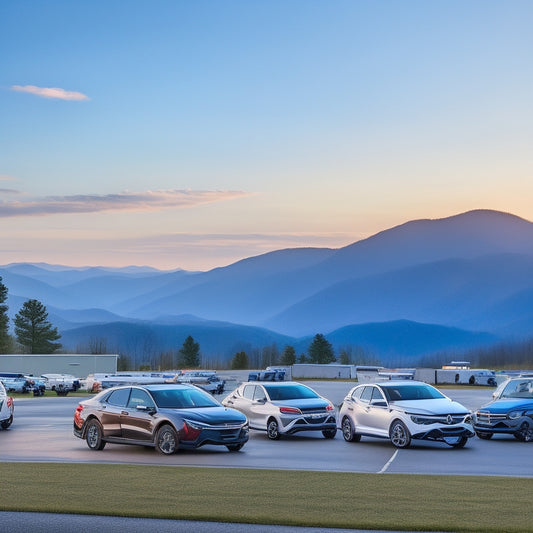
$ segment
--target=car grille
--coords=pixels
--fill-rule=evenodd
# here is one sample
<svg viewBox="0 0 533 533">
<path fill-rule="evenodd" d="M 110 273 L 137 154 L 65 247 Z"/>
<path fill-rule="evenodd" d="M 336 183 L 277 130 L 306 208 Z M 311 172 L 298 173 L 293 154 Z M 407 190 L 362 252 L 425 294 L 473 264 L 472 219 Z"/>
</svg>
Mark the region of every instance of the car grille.
<svg viewBox="0 0 533 533">
<path fill-rule="evenodd" d="M 320 414 L 327 415 L 327 410 L 323 407 L 319 408 L 300 408 L 300 411 L 305 415 L 316 414 Z"/>
<path fill-rule="evenodd" d="M 478 411 L 476 414 L 476 418 L 479 423 L 484 423 L 489 424 L 504 420 L 507 418 L 507 414 L 499 414 L 491 413 L 487 411 Z"/>
</svg>

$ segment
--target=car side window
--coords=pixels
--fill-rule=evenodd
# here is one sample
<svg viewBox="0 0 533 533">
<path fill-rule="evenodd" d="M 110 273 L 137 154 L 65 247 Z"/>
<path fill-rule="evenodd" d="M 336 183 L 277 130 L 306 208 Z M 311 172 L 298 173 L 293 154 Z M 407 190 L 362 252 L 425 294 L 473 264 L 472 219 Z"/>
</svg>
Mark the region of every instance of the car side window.
<svg viewBox="0 0 533 533">
<path fill-rule="evenodd" d="M 380 390 L 376 387 L 372 387 L 373 390 L 371 399 L 374 401 L 378 400 L 379 401 L 385 401 L 385 399 L 383 395 Z"/>
<path fill-rule="evenodd" d="M 360 397 L 361 402 L 369 403 L 372 397 L 372 395 L 374 387 L 370 386 L 366 386 L 363 391 Z"/>
<path fill-rule="evenodd" d="M 107 403 L 114 406 L 125 407 L 127 404 L 130 393 L 131 388 L 125 388 L 123 389 L 118 389 L 114 391 L 109 395 L 107 399 Z"/>
<path fill-rule="evenodd" d="M 264 389 L 260 386 L 256 386 L 254 397 L 253 399 L 257 401 L 258 400 L 266 400 L 266 395 Z"/>
<path fill-rule="evenodd" d="M 352 398 L 355 399 L 360 399 L 362 393 L 365 387 L 359 387 L 355 389 L 352 395 Z"/>
<path fill-rule="evenodd" d="M 146 391 L 140 389 L 132 388 L 130 397 L 127 406 L 131 408 L 137 408 L 137 406 L 155 407 L 154 402 Z"/>
<path fill-rule="evenodd" d="M 247 399 L 251 400 L 253 399 L 256 386 L 254 385 L 246 385 L 243 390 L 243 397 Z"/>
</svg>

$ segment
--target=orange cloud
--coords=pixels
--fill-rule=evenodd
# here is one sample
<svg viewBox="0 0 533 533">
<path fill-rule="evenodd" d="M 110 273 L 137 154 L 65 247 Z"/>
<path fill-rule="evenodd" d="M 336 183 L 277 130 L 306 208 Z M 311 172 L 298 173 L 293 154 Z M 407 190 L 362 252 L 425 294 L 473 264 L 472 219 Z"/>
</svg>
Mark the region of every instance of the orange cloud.
<svg viewBox="0 0 533 533">
<path fill-rule="evenodd" d="M 39 87 L 31 85 L 22 86 L 18 85 L 14 85 L 10 88 L 15 91 L 33 94 L 45 98 L 78 101 L 89 100 L 89 97 L 82 93 L 73 91 L 67 91 L 61 88 L 53 88 Z"/>
<path fill-rule="evenodd" d="M 109 211 L 158 211 L 166 209 L 187 208 L 202 204 L 231 200 L 237 198 L 250 195 L 250 193 L 239 191 L 203 191 L 181 190 L 161 190 L 163 191 L 128 192 L 106 195 L 90 195 L 54 196 L 28 201 L 8 201 L 0 202 L 0 218 L 23 216 L 41 216 L 58 214 L 89 213 Z"/>
</svg>

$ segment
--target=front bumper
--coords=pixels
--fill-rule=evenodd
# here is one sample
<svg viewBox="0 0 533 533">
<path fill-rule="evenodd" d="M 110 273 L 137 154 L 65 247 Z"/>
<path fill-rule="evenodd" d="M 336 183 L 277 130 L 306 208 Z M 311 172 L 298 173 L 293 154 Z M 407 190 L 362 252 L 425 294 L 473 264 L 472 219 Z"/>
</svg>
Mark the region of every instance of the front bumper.
<svg viewBox="0 0 533 533">
<path fill-rule="evenodd" d="M 441 426 L 429 428 L 424 431 L 412 432 L 412 438 L 416 439 L 438 441 L 444 441 L 449 438 L 458 438 L 463 437 L 470 438 L 475 435 L 473 428 L 471 426 L 464 424 L 466 425 Z"/>
<path fill-rule="evenodd" d="M 279 429 L 280 433 L 285 434 L 292 434 L 304 431 L 313 431 L 336 430 L 337 428 L 336 417 L 332 414 L 315 414 L 307 415 L 290 416 L 281 416 L 280 419 L 281 425 Z"/>
<path fill-rule="evenodd" d="M 231 429 L 203 429 L 197 439 L 193 440 L 188 440 L 180 438 L 180 447 L 187 448 L 197 448 L 206 445 L 236 445 L 246 443 L 249 439 L 249 430 L 248 426 Z"/>
</svg>

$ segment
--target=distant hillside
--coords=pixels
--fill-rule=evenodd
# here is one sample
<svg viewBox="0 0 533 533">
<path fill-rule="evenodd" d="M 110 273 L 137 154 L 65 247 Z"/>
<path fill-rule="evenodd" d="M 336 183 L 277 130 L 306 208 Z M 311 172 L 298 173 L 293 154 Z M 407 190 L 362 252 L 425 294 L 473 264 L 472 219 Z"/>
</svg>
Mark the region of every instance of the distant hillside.
<svg viewBox="0 0 533 533">
<path fill-rule="evenodd" d="M 205 335 L 205 346 L 217 353 L 230 353 L 234 346 L 274 342 L 282 344 L 288 339 L 301 346 L 316 333 L 333 334 L 347 327 L 352 330 L 351 343 L 361 342 L 385 356 L 390 353 L 405 353 L 397 333 L 398 324 L 417 323 L 446 328 L 445 343 L 448 347 L 489 343 L 491 338 L 514 339 L 533 337 L 533 223 L 510 214 L 487 210 L 477 210 L 437 220 L 418 220 L 405 223 L 339 249 L 311 248 L 278 250 L 206 272 L 160 271 L 146 267 L 117 269 L 101 267 L 73 268 L 56 265 L 14 263 L 0 267 L 0 274 L 9 291 L 9 315 L 13 316 L 27 298 L 37 298 L 45 304 L 69 346 L 77 345 L 92 335 L 107 333 L 114 340 L 134 345 L 137 338 L 146 339 L 146 346 L 162 349 L 175 344 L 186 330 Z M 416 329 L 420 342 L 409 345 L 411 354 L 440 348 L 440 332 L 434 329 L 432 335 L 422 329 Z M 375 344 L 369 337 L 355 335 L 359 325 L 370 335 L 370 323 L 384 324 L 380 333 L 382 342 Z M 180 322 L 185 316 L 194 317 L 188 323 Z"/>
</svg>

